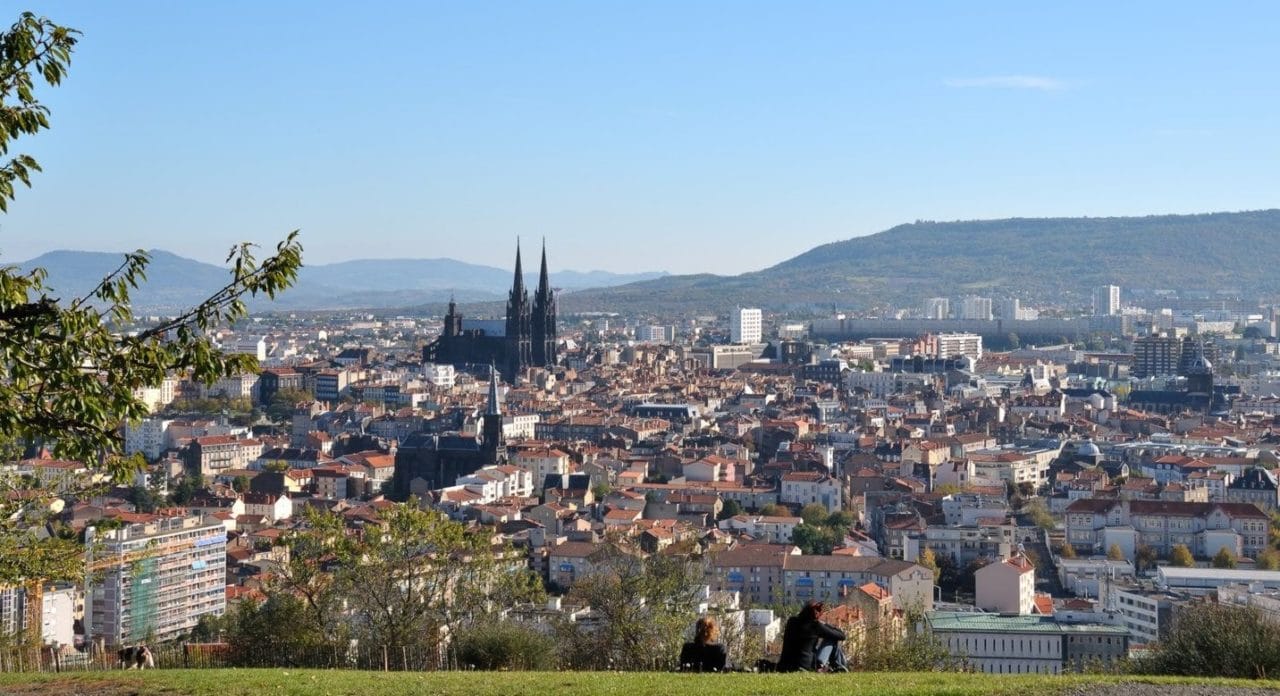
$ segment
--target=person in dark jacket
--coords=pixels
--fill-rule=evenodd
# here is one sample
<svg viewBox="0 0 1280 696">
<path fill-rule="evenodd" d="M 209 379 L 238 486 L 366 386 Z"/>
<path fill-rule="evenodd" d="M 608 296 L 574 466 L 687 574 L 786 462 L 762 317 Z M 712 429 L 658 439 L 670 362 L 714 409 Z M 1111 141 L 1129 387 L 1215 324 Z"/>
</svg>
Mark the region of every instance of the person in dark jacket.
<svg viewBox="0 0 1280 696">
<path fill-rule="evenodd" d="M 719 628 L 714 618 L 709 616 L 703 616 L 696 621 L 694 640 L 684 644 L 680 657 L 680 667 L 681 671 L 714 672 L 724 671 L 727 659 L 727 652 L 725 646 L 719 642 Z"/>
<path fill-rule="evenodd" d="M 845 640 L 846 636 L 840 629 L 825 623 L 821 619 L 825 608 L 823 603 L 811 600 L 805 606 L 800 613 L 788 620 L 784 628 L 782 649 L 778 664 L 778 672 L 816 671 L 824 667 L 840 670 L 845 669 L 843 661 L 837 657 L 840 653 L 838 643 Z M 829 664 L 820 663 L 819 654 L 829 660 Z"/>
</svg>

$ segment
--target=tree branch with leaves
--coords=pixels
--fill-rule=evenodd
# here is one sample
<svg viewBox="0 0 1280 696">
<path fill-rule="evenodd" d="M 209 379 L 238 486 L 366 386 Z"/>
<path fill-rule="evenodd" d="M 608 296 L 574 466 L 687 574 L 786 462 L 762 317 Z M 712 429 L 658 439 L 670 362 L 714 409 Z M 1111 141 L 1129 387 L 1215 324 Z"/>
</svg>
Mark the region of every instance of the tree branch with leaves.
<svg viewBox="0 0 1280 696">
<path fill-rule="evenodd" d="M 14 461 L 27 449 L 46 446 L 58 457 L 83 462 L 98 474 L 124 481 L 141 465 L 139 459 L 122 457 L 121 424 L 148 416 L 149 408 L 137 395 L 140 389 L 158 386 L 172 374 L 207 383 L 258 369 L 253 356 L 222 354 L 209 337 L 210 330 L 246 317 L 248 297 L 273 298 L 295 282 L 303 253 L 295 231 L 279 243 L 269 257 L 258 260 L 257 246 L 245 242 L 232 248 L 227 258 L 231 277 L 208 298 L 174 317 L 134 333 L 124 332 L 135 323 L 131 293 L 145 281 L 150 256 L 142 250 L 129 254 L 86 295 L 65 301 L 46 285 L 47 273 L 39 268 L 24 272 L 14 267 L 0 267 L 0 451 L 3 461 Z M 8 156 L 15 141 L 49 129 L 49 110 L 36 93 L 39 85 L 58 86 L 66 75 L 80 32 L 25 12 L 9 29 L 0 33 L 0 155 Z M 0 500 L 0 534 L 9 539 L 28 539 L 49 522 L 49 506 L 59 491 L 22 491 Z M 59 578 L 68 570 L 65 563 L 33 563 L 44 551 L 25 543 L 0 547 L 0 579 L 17 575 Z M 0 166 L 0 212 L 6 212 L 19 183 L 28 186 L 41 165 L 30 155 L 15 154 Z"/>
</svg>

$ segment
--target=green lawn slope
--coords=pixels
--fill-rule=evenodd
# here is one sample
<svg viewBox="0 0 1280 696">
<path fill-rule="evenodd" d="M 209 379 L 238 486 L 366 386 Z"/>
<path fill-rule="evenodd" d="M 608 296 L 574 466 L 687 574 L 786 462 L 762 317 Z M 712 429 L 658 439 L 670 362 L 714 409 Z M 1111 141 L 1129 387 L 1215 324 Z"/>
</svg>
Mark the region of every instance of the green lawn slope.
<svg viewBox="0 0 1280 696">
<path fill-rule="evenodd" d="M 748 696 L 754 694 L 814 696 L 949 694 L 956 695 L 1013 695 L 1163 693 L 1229 693 L 1236 688 L 1279 689 L 1280 682 L 1079 676 L 1003 676 L 976 674 L 911 673 L 797 674 L 792 675 L 544 672 L 463 672 L 405 673 L 272 669 L 179 670 L 127 671 L 62 674 L 0 674 L 0 694 L 15 696 L 79 694 L 86 696 L 164 695 L 227 696 L 268 694 L 281 696 L 310 694 L 414 696 L 433 694 L 464 696 L 512 696 L 518 694 L 570 693 L 575 694 Z"/>
</svg>

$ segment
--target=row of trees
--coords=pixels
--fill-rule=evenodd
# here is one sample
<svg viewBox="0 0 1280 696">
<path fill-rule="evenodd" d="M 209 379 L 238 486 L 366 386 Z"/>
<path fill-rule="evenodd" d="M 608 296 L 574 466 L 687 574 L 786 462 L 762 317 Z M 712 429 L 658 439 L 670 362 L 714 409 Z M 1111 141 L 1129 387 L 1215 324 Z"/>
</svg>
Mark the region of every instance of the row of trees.
<svg viewBox="0 0 1280 696">
<path fill-rule="evenodd" d="M 258 602 L 244 601 L 222 619 L 206 619 L 193 637 L 197 640 L 223 640 L 230 644 L 232 663 L 245 666 L 290 664 L 343 665 L 372 648 L 374 665 L 381 650 L 392 667 L 431 668 L 447 665 L 502 669 L 564 668 L 637 670 L 670 667 L 696 617 L 704 569 L 696 557 L 677 554 L 642 555 L 622 543 L 606 543 L 590 560 L 595 571 L 574 583 L 565 603 L 592 608 L 591 622 L 572 621 L 553 611 L 539 627 L 507 620 L 511 607 L 540 608 L 547 600 L 541 579 L 527 568 L 524 552 L 496 542 L 492 532 L 482 527 L 471 527 L 411 504 L 388 507 L 380 512 L 383 525 L 370 525 L 353 533 L 338 514 L 304 512 L 304 525 L 284 538 L 288 556 Z"/>
<path fill-rule="evenodd" d="M 1162 557 L 1155 548 L 1148 545 L 1140 545 L 1135 551 L 1135 569 L 1140 572 L 1155 568 Z M 1193 553 L 1186 544 L 1175 544 L 1171 548 L 1167 558 L 1169 565 L 1176 567 L 1194 567 L 1196 563 Z M 1237 567 L 1237 556 L 1224 546 L 1214 556 L 1211 560 L 1212 567 L 1223 569 L 1231 569 Z M 1256 560 L 1257 569 L 1272 570 L 1280 569 L 1280 554 L 1273 550 L 1262 552 Z M 1127 559 L 1126 554 L 1118 544 L 1112 544 L 1107 550 L 1107 559 L 1119 561 Z M 1063 543 L 1058 548 L 1059 555 L 1069 559 L 1078 557 L 1073 545 Z"/>
</svg>

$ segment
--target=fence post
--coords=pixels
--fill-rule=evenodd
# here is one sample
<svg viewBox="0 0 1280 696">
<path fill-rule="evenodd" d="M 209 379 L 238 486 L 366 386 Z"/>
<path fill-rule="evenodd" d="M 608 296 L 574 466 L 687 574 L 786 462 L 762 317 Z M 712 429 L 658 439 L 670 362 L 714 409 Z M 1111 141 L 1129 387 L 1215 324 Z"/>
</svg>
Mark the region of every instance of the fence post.
<svg viewBox="0 0 1280 696">
<path fill-rule="evenodd" d="M 383 649 L 383 664 L 384 672 L 389 671 L 388 656 L 388 646 L 384 644 Z"/>
</svg>

